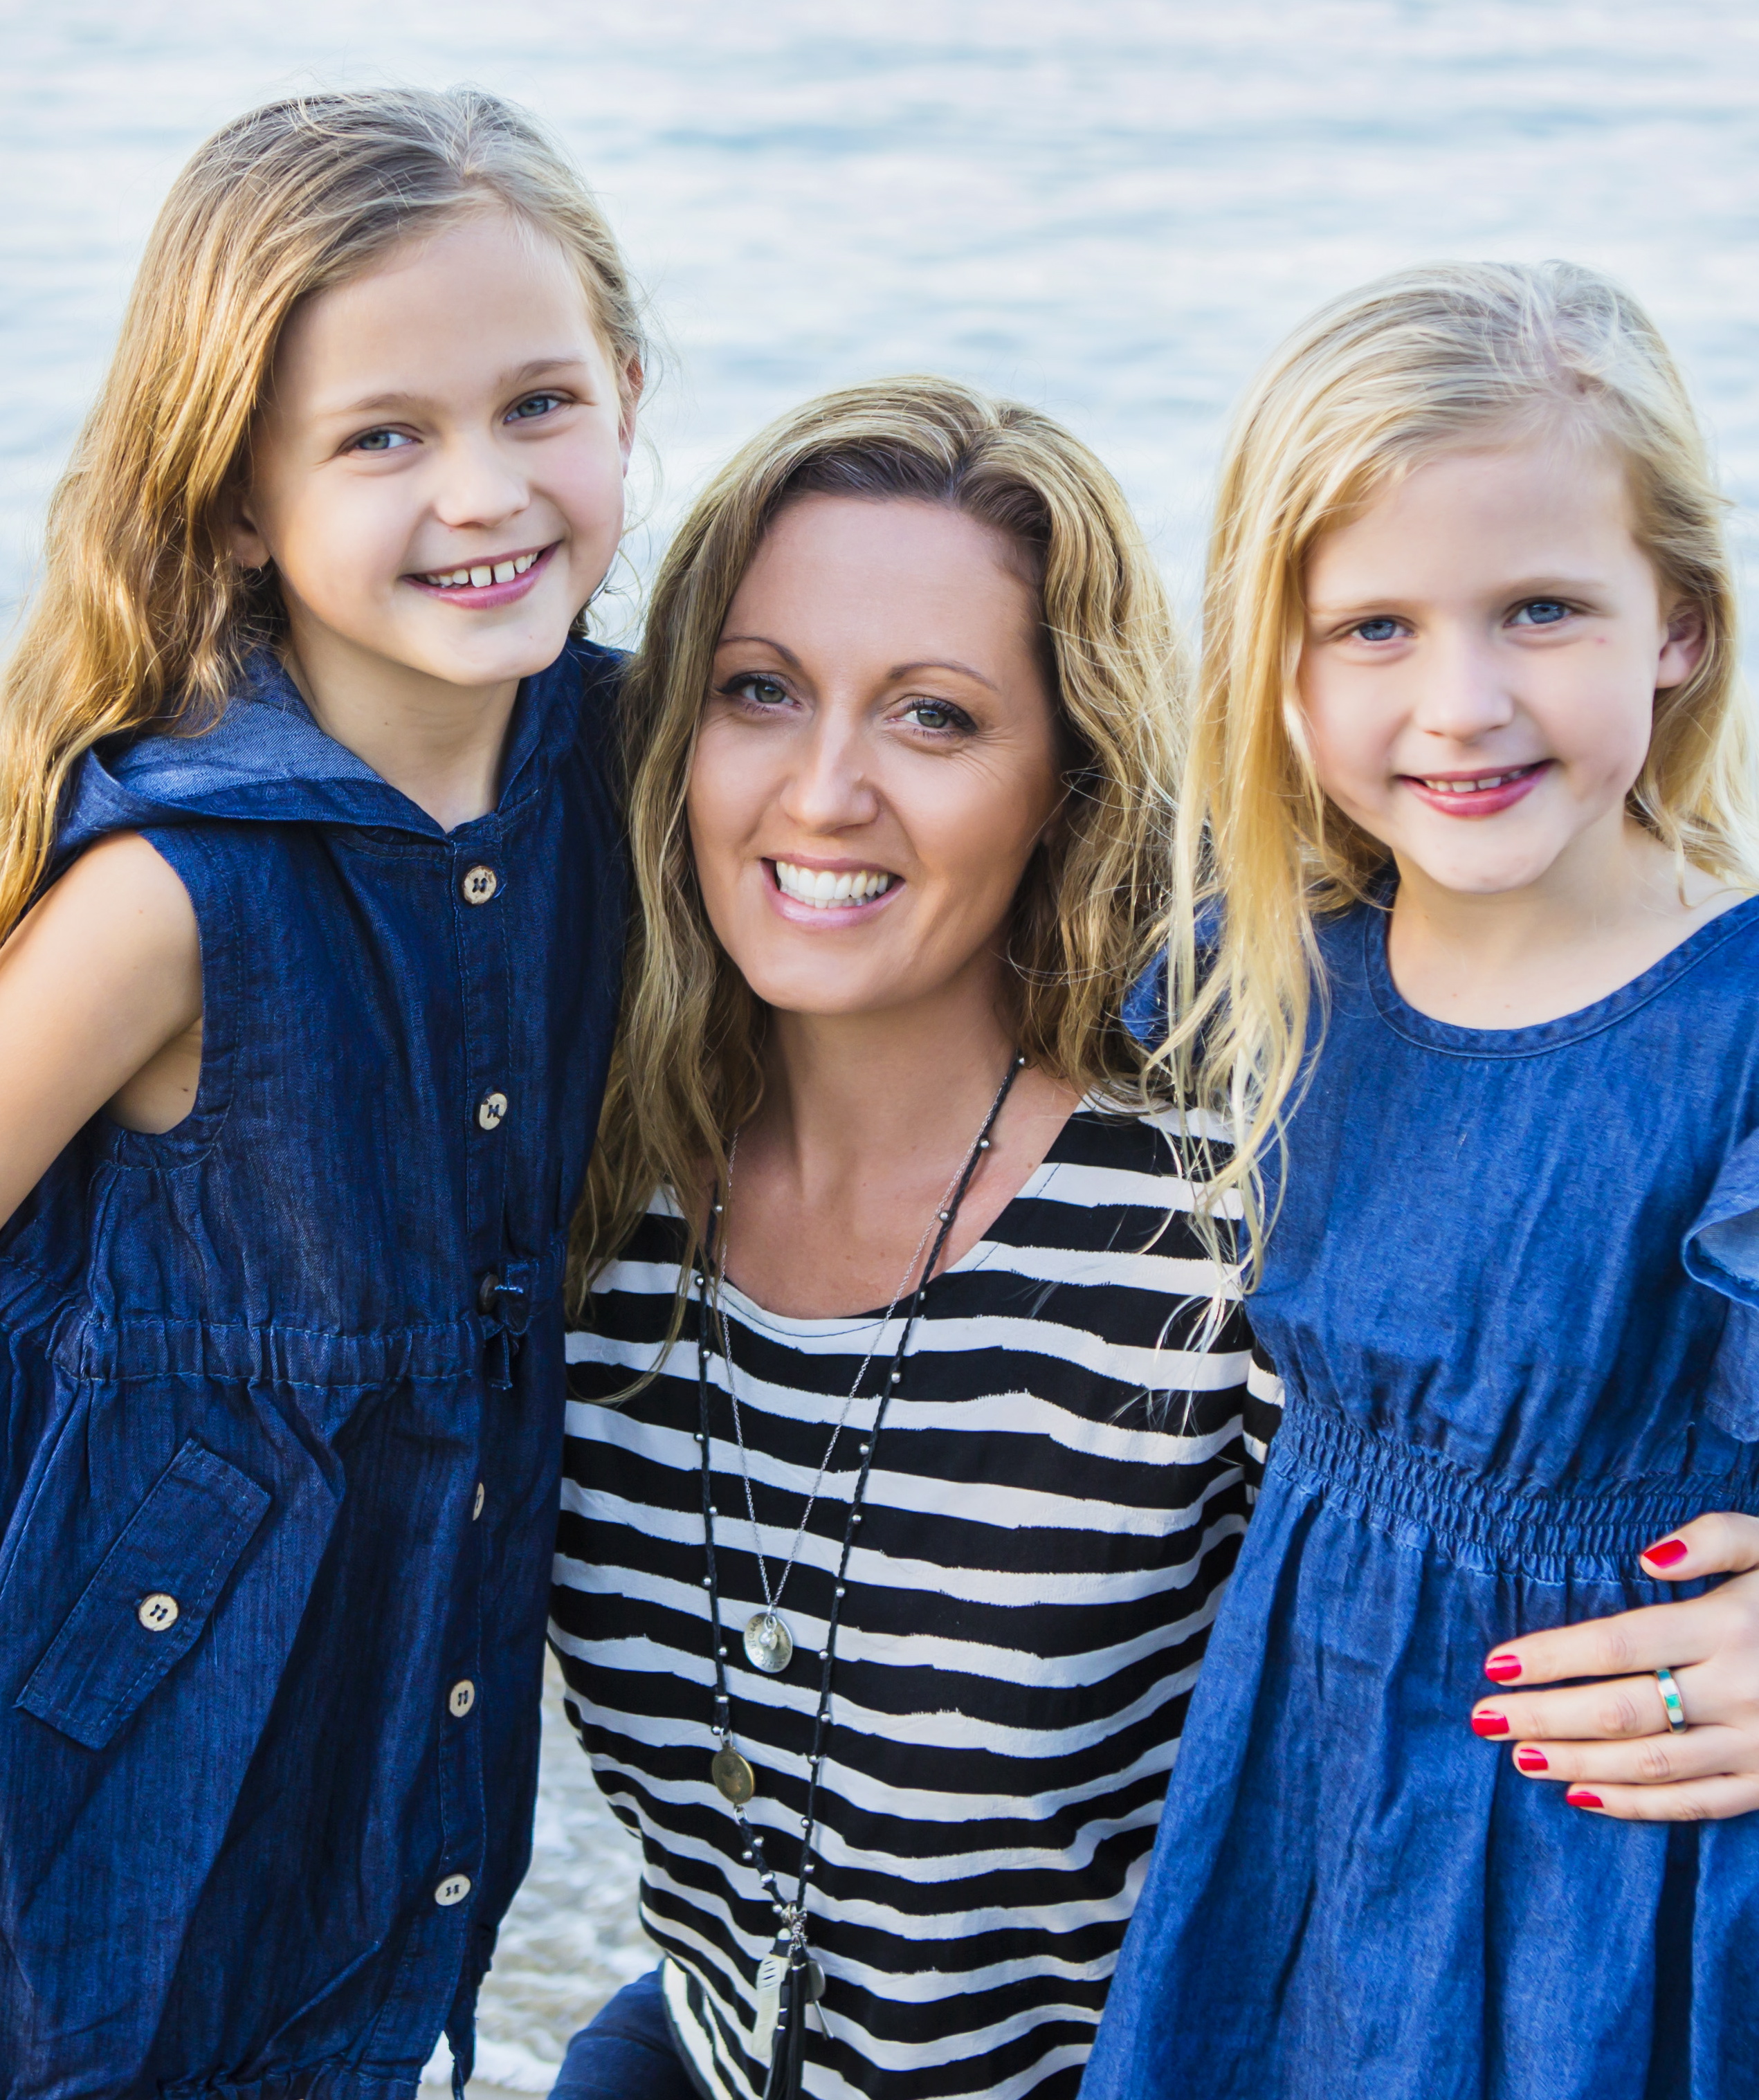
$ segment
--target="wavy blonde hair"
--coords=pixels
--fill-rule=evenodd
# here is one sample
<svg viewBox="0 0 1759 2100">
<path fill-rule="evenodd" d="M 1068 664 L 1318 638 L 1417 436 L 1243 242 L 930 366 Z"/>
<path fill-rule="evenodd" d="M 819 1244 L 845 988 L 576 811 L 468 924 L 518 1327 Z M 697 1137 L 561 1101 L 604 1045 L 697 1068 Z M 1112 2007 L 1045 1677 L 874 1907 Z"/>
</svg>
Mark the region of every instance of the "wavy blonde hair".
<svg viewBox="0 0 1759 2100">
<path fill-rule="evenodd" d="M 1232 1148 L 1215 1171 L 1204 1214 L 1214 1251 L 1224 1252 L 1215 1220 L 1226 1198 L 1245 1221 L 1245 1282 L 1259 1273 L 1267 1229 L 1261 1167 L 1300 1084 L 1315 994 L 1323 999 L 1315 920 L 1373 895 L 1390 855 L 1324 796 L 1304 747 L 1297 683 L 1303 638 L 1304 568 L 1315 543 L 1423 461 L 1446 451 L 1567 436 L 1610 448 L 1624 466 L 1633 536 L 1653 566 L 1664 598 L 1694 606 L 1704 624 L 1704 655 L 1688 680 L 1656 697 L 1648 757 L 1629 798 L 1629 814 L 1682 859 L 1741 887 L 1754 886 L 1755 812 L 1748 715 L 1737 682 L 1735 598 L 1720 496 L 1682 379 L 1656 329 L 1632 297 L 1602 274 L 1564 262 L 1530 266 L 1455 262 L 1402 271 L 1343 295 L 1298 328 L 1257 379 L 1241 409 L 1225 452 L 1205 593 L 1205 646 L 1180 794 L 1172 904 L 1166 925 L 1170 1032 L 1158 1059 L 1183 1099 L 1218 1116 Z"/>
<path fill-rule="evenodd" d="M 624 687 L 624 752 L 636 904 L 620 1029 L 586 1193 L 576 1220 L 571 1276 L 574 1304 L 583 1308 L 593 1278 L 624 1246 L 658 1190 L 672 1195 L 698 1246 L 702 1191 L 724 1174 L 726 1137 L 754 1112 L 764 1088 L 764 1010 L 712 933 L 695 878 L 685 815 L 689 778 L 716 646 L 735 591 L 780 510 L 808 492 L 946 505 L 992 528 L 1013 544 L 1037 589 L 1066 788 L 1060 819 L 1033 857 L 1015 902 L 1008 948 L 1017 991 L 1017 1042 L 1029 1060 L 1074 1088 L 1140 1100 L 1145 1057 L 1118 1020 L 1124 992 L 1149 955 L 1166 898 L 1171 785 L 1178 765 L 1178 651 L 1164 586 L 1117 483 L 1092 453 L 1047 417 L 942 378 L 915 376 L 856 387 L 810 402 L 764 430 L 713 480 L 677 533 L 655 582 L 645 639 Z"/>
<path fill-rule="evenodd" d="M 42 582 L 0 688 L 0 939 L 26 910 L 50 866 L 58 811 L 73 767 L 94 743 L 150 730 L 195 730 L 213 721 L 251 647 L 278 633 L 280 606 L 272 573 L 245 574 L 228 551 L 229 508 L 248 471 L 249 439 L 282 332 L 299 302 L 362 273 L 399 244 L 495 205 L 555 240 L 577 267 L 623 384 L 638 386 L 643 344 L 637 298 L 609 227 L 570 163 L 521 111 L 477 90 L 320 94 L 266 105 L 234 121 L 204 143 L 177 179 L 151 234 L 109 371 L 49 510 Z"/>
</svg>

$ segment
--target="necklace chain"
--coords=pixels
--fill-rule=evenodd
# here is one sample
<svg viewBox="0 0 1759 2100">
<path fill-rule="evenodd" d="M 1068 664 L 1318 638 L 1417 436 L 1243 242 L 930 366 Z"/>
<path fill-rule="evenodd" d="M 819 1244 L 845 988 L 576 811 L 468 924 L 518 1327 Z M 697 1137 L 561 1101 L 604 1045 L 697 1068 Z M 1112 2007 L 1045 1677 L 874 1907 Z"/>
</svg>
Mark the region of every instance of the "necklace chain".
<svg viewBox="0 0 1759 2100">
<path fill-rule="evenodd" d="M 748 1449 L 743 1431 L 732 1345 L 722 1294 L 726 1275 L 727 1232 L 721 1232 L 719 1256 L 715 1268 L 712 1308 L 727 1383 L 753 1551 L 769 1621 L 775 1620 L 835 1451 L 880 1342 L 911 1282 L 937 1225 L 950 1223 L 950 1206 L 977 1153 L 989 1143 L 983 1135 L 994 1118 L 993 1106 L 972 1147 L 953 1173 L 906 1262 L 890 1301 L 872 1330 L 867 1347 L 827 1440 L 783 1568 L 772 1592 L 756 1516 Z M 725 1203 L 730 1206 L 739 1133 L 735 1132 L 728 1152 Z"/>
<path fill-rule="evenodd" d="M 806 1898 L 812 1868 L 818 1792 L 822 1771 L 838 1630 L 853 1541 L 880 1432 L 889 1401 L 895 1393 L 926 1290 L 943 1251 L 973 1174 L 1025 1059 L 1016 1054 L 989 1108 L 982 1127 L 923 1238 L 934 1233 L 934 1245 L 923 1267 L 892 1357 L 888 1375 L 875 1396 L 875 1415 L 862 1445 L 827 1617 L 800 1837 L 800 1865 L 793 1900 L 785 1899 L 778 1876 L 765 1856 L 762 1836 L 747 1817 L 745 1800 L 728 1799 L 743 1838 L 745 1856 L 756 1872 L 789 1944 L 791 1970 L 803 1970 L 809 1959 Z M 756 1546 L 758 1543 L 746 1449 L 732 1389 L 733 1365 L 716 1286 L 713 1317 L 708 1299 L 709 1272 L 718 1283 L 725 1273 L 725 1233 L 716 1233 L 714 1220 L 725 1215 L 723 1202 L 714 1204 L 708 1245 L 693 1279 L 698 1292 L 699 1442 L 712 1665 L 715 1674 L 713 1732 L 721 1754 L 732 1750 L 733 1736 L 715 1533 L 708 1369 L 709 1333 L 719 1326 Z M 909 1282 L 907 1271 L 902 1287 L 878 1327 L 820 1467 L 812 1499 L 815 1499 L 859 1386 Z M 804 1516 L 794 1544 L 796 1553 L 806 1529 Z M 914 1270 L 924 1244 L 920 1242 L 910 1263 Z M 766 1606 L 774 1610 L 765 1581 Z M 794 1564 L 791 1553 L 783 1580 Z"/>
</svg>

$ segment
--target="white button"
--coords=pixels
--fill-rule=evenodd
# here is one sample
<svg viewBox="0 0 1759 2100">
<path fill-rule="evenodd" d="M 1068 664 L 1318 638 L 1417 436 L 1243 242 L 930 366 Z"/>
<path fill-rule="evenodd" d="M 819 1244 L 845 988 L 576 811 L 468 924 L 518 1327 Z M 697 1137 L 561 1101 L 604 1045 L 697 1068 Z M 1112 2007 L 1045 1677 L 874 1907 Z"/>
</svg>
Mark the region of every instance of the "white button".
<svg viewBox="0 0 1759 2100">
<path fill-rule="evenodd" d="M 461 1874 L 447 1876 L 434 1890 L 434 1901 L 441 1907 L 452 1907 L 463 1901 L 470 1893 L 472 1885 L 469 1877 Z"/>
<path fill-rule="evenodd" d="M 466 902 L 474 905 L 482 905 L 491 900 L 498 890 L 498 877 L 492 869 L 483 864 L 477 864 L 470 868 L 462 878 L 461 890 Z"/>
<path fill-rule="evenodd" d="M 153 1593 L 143 1599 L 137 1608 L 137 1617 L 143 1627 L 153 1633 L 166 1630 L 175 1623 L 180 1614 L 180 1608 L 175 1598 L 164 1593 Z"/>
<path fill-rule="evenodd" d="M 454 1717 L 461 1718 L 468 1714 L 475 1703 L 475 1688 L 471 1680 L 461 1680 L 452 1688 L 448 1700 L 449 1710 Z"/>
<path fill-rule="evenodd" d="M 476 1487 L 471 1515 L 473 1522 L 479 1519 L 484 1507 L 486 1497 L 484 1484 L 479 1481 Z"/>
<path fill-rule="evenodd" d="M 480 1127 L 485 1131 L 492 1131 L 497 1127 L 507 1114 L 509 1105 L 506 1096 L 498 1092 L 492 1092 L 483 1097 L 478 1106 L 477 1115 Z"/>
</svg>

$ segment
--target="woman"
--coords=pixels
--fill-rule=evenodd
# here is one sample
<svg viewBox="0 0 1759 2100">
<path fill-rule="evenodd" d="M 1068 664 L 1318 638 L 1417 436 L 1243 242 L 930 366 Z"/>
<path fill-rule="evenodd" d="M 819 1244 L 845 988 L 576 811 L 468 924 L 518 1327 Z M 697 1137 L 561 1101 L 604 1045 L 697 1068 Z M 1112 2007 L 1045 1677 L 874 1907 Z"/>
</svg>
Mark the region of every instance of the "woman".
<svg viewBox="0 0 1759 2100">
<path fill-rule="evenodd" d="M 577 2039 L 559 2093 L 635 2095 L 813 2093 L 1069 2094 L 1078 2080 L 1153 1832 L 1188 1692 L 1275 1417 L 1275 1380 L 1250 1371 L 1243 1321 L 1207 1317 L 1215 1276 L 1193 1233 L 1179 1126 L 1117 1017 L 1162 906 L 1163 798 L 1178 743 L 1170 627 L 1159 582 L 1111 477 L 1046 418 L 924 379 L 855 390 L 803 408 L 747 448 L 701 500 L 667 559 L 628 696 L 633 854 L 642 907 L 615 1074 L 577 1250 L 590 1311 L 570 1345 L 574 1392 L 553 1629 L 577 1722 L 608 1796 L 645 1844 L 644 1919 L 668 1958 Z M 1591 1670 L 1578 1647 L 1554 1674 Z"/>
</svg>

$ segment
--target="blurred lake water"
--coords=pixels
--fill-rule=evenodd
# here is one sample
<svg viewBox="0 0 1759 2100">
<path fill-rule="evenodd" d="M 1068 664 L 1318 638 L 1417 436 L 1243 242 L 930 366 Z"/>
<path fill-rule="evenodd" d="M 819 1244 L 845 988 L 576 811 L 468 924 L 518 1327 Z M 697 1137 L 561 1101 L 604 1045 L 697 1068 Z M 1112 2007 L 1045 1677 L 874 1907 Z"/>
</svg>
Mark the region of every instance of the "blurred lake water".
<svg viewBox="0 0 1759 2100">
<path fill-rule="evenodd" d="M 1404 261 L 1437 255 L 1570 256 L 1616 271 L 1647 300 L 1681 355 L 1715 436 L 1745 554 L 1759 495 L 1759 11 L 1737 0 L 773 0 L 759 9 L 681 0 L 509 9 L 445 0 L 304 0 L 295 8 L 259 0 L 0 0 L 0 616 L 27 592 L 45 501 L 101 371 L 146 227 L 175 169 L 206 131 L 253 101 L 312 85 L 477 82 L 527 103 L 560 134 L 595 183 L 650 293 L 667 355 L 647 417 L 653 455 L 632 553 L 638 572 L 701 474 L 765 418 L 815 390 L 890 371 L 940 368 L 1024 397 L 1066 420 L 1118 469 L 1188 603 L 1199 562 L 1208 483 L 1227 407 L 1281 333 L 1322 296 Z M 649 1958 L 633 1921 L 633 1867 L 551 1701 L 534 1873 L 510 1917 L 483 2006 L 483 2076 L 518 2090 L 542 2091 L 571 2027 Z"/>
</svg>

